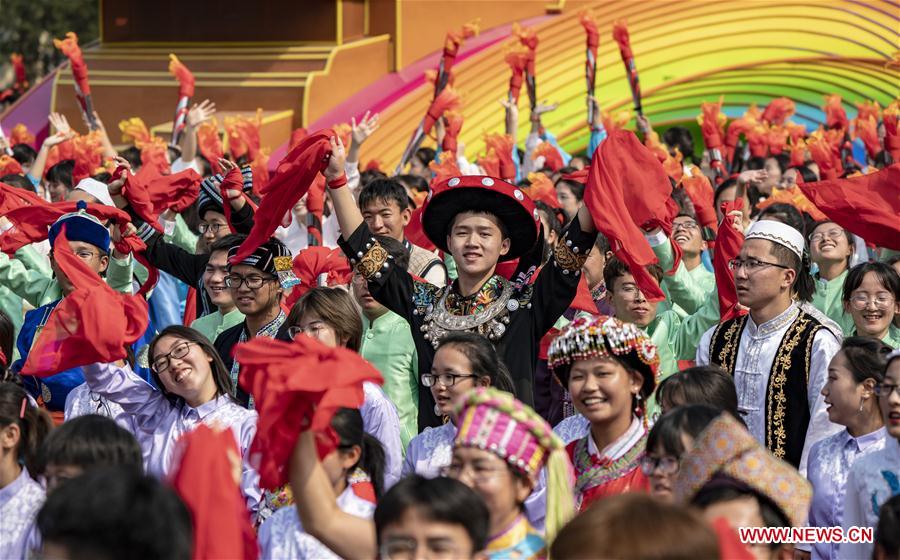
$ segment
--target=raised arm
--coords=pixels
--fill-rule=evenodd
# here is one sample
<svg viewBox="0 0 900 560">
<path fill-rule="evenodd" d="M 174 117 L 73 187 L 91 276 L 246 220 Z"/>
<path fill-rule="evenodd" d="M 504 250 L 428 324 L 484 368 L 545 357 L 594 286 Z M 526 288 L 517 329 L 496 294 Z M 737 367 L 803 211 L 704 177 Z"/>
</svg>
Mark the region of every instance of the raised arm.
<svg viewBox="0 0 900 560">
<path fill-rule="evenodd" d="M 354 516 L 342 511 L 338 506 L 332 485 L 318 457 L 312 432 L 303 432 L 299 437 L 293 453 L 290 466 L 290 483 L 301 523 L 305 531 L 320 541 L 342 558 L 376 558 L 376 539 L 374 523 L 370 520 Z"/>
<path fill-rule="evenodd" d="M 196 157 L 197 153 L 197 129 L 199 125 L 208 120 L 216 113 L 216 107 L 214 103 L 207 99 L 199 104 L 194 104 L 189 111 L 186 120 L 184 132 L 181 139 L 181 158 L 186 164 L 190 164 Z"/>
<path fill-rule="evenodd" d="M 348 239 L 350 234 L 354 232 L 363 221 L 363 217 L 349 188 L 330 188 L 331 184 L 345 175 L 346 152 L 342 142 L 338 136 L 333 136 L 331 140 L 332 153 L 328 165 L 324 173 L 333 205 L 344 240 Z"/>
<path fill-rule="evenodd" d="M 64 116 L 58 113 L 50 113 L 49 118 L 49 122 L 56 132 L 45 139 L 29 172 L 31 176 L 38 180 L 42 179 L 44 173 L 49 152 L 52 147 L 71 139 L 75 134 Z"/>
<path fill-rule="evenodd" d="M 122 406 L 125 413 L 133 417 L 136 426 L 147 432 L 152 432 L 173 406 L 160 391 L 156 390 L 140 377 L 126 364 L 120 366 L 104 363 L 96 363 L 82 367 L 85 380 L 92 391 Z"/>
</svg>

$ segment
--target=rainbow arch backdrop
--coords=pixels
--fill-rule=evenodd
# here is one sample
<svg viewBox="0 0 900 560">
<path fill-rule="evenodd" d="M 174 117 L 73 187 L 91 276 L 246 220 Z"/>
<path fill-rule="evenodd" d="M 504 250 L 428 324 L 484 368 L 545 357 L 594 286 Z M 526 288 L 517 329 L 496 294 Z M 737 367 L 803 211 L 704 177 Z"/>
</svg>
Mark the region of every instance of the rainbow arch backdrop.
<svg viewBox="0 0 900 560">
<path fill-rule="evenodd" d="M 813 130 L 824 121 L 823 96 L 830 93 L 840 94 L 850 119 L 856 116 L 856 103 L 873 99 L 884 107 L 900 95 L 900 3 L 886 0 L 781 1 L 759 0 L 641 0 L 609 0 L 589 6 L 601 33 L 595 94 L 604 110 L 631 109 L 631 97 L 618 49 L 610 34 L 614 20 L 626 18 L 641 82 L 644 112 L 656 127 L 680 123 L 694 123 L 702 101 L 715 101 L 724 96 L 724 112 L 730 117 L 740 116 L 752 102 L 762 107 L 775 97 L 787 96 L 794 100 L 798 109 L 793 119 Z M 540 40 L 537 55 L 537 97 L 561 104 L 557 110 L 544 116 L 544 125 L 557 136 L 561 146 L 572 153 L 584 150 L 588 140 L 584 78 L 585 38 L 576 10 L 565 14 L 542 19 L 534 27 Z M 507 90 L 509 71 L 504 61 L 505 47 L 513 38 L 495 42 L 454 66 L 456 89 L 462 94 L 464 123 L 460 138 L 470 160 L 484 151 L 483 133 L 502 131 L 504 114 L 499 102 Z M 427 108 L 433 88 L 418 75 L 420 84 L 395 96 L 381 111 L 382 126 L 362 149 L 363 161 L 378 159 L 386 170 L 394 168 L 410 135 Z M 528 134 L 527 94 L 520 96 L 519 142 Z M 366 99 L 356 99 L 344 107 L 365 108 Z"/>
</svg>

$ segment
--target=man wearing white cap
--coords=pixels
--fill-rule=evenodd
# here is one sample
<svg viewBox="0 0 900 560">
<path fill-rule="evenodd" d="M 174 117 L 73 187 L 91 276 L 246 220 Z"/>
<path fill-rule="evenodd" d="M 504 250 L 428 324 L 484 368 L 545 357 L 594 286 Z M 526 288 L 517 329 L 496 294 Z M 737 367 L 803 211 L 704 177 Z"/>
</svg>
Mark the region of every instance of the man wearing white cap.
<svg viewBox="0 0 900 560">
<path fill-rule="evenodd" d="M 750 227 L 738 257 L 728 263 L 734 275 L 739 303 L 751 310 L 749 314 L 721 323 L 704 334 L 697 348 L 697 365 L 717 364 L 733 374 L 737 388 L 739 409 L 750 432 L 774 454 L 797 467 L 805 475 L 808 450 L 810 445 L 840 429 L 829 421 L 821 391 L 826 380 L 829 362 L 841 347 L 837 338 L 815 318 L 801 309 L 796 300 L 808 301 L 814 291 L 802 234 L 791 226 L 771 220 L 762 220 Z"/>
</svg>

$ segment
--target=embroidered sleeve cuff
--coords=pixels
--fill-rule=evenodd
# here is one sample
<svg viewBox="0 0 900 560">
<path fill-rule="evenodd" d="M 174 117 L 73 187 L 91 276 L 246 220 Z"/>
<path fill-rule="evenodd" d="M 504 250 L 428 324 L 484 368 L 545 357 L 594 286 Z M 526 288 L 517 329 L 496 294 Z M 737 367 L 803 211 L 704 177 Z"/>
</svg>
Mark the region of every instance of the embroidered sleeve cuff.
<svg viewBox="0 0 900 560">
<path fill-rule="evenodd" d="M 582 231 L 576 218 L 568 227 L 554 248 L 554 263 L 562 270 L 563 274 L 569 274 L 580 275 L 581 269 L 596 238 L 596 233 L 587 233 Z"/>
<path fill-rule="evenodd" d="M 349 260 L 352 267 L 369 282 L 378 281 L 390 267 L 390 257 L 387 251 L 373 236 L 364 222 L 345 240 L 340 238 L 339 245 Z"/>
</svg>

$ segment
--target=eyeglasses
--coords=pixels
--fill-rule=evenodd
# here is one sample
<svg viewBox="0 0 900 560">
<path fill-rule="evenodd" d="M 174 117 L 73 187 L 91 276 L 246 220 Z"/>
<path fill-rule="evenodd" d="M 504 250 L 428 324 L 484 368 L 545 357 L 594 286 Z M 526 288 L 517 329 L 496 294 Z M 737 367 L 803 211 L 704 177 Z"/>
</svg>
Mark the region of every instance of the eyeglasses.
<svg viewBox="0 0 900 560">
<path fill-rule="evenodd" d="M 292 340 L 298 335 L 305 334 L 315 338 L 320 331 L 324 330 L 328 326 L 323 322 L 318 321 L 311 323 L 305 327 L 299 326 L 290 326 L 287 331 L 289 336 Z"/>
<path fill-rule="evenodd" d="M 265 282 L 275 280 L 275 276 L 269 276 L 253 275 L 245 277 L 237 274 L 229 274 L 225 279 L 226 287 L 233 289 L 238 289 L 245 284 L 249 289 L 254 290 L 260 289 Z"/>
<path fill-rule="evenodd" d="M 663 475 L 671 475 L 677 473 L 680 467 L 678 458 L 670 456 L 662 456 L 658 457 L 650 455 L 646 455 L 640 459 L 640 467 L 643 474 L 650 477 L 658 468 L 659 473 Z"/>
<path fill-rule="evenodd" d="M 879 309 L 888 309 L 892 304 L 894 299 L 893 296 L 884 291 L 873 296 L 863 293 L 853 294 L 850 298 L 850 302 L 853 307 L 858 310 L 864 309 L 868 306 L 869 302 L 874 302 L 875 307 Z"/>
<path fill-rule="evenodd" d="M 189 353 L 192 343 L 186 341 L 177 344 L 169 353 L 157 357 L 153 362 L 151 366 L 154 371 L 159 374 L 165 371 L 170 365 L 170 359 L 182 359 Z"/>
<path fill-rule="evenodd" d="M 896 384 L 883 383 L 875 384 L 874 391 L 875 395 L 884 398 L 889 398 L 892 394 L 896 392 L 900 397 L 900 385 Z"/>
<path fill-rule="evenodd" d="M 476 484 L 481 484 L 486 483 L 495 477 L 505 472 L 509 472 L 509 469 L 505 465 L 500 467 L 490 467 L 486 465 L 478 464 L 472 466 L 466 465 L 452 464 L 442 468 L 440 471 L 441 476 L 457 479 L 461 479 L 464 475 L 468 476 L 470 480 Z"/>
<path fill-rule="evenodd" d="M 198 225 L 198 229 L 201 234 L 205 234 L 208 231 L 212 232 L 215 236 L 223 228 L 229 228 L 228 224 L 217 223 L 215 222 L 213 223 L 201 223 Z"/>
<path fill-rule="evenodd" d="M 91 251 L 85 250 L 78 250 L 73 253 L 83 260 L 90 260 L 95 257 L 97 253 Z"/>
<path fill-rule="evenodd" d="M 762 261 L 755 259 L 742 259 L 737 258 L 729 260 L 728 265 L 732 271 L 736 271 L 741 268 L 745 268 L 748 273 L 754 273 L 768 266 L 784 269 L 790 269 L 790 267 L 774 263 Z"/>
<path fill-rule="evenodd" d="M 698 229 L 699 227 L 698 223 L 693 220 L 686 220 L 681 222 L 673 222 L 672 227 L 673 232 L 682 229 L 688 230 L 693 229 Z"/>
<path fill-rule="evenodd" d="M 638 287 L 634 285 L 629 283 L 616 289 L 616 293 L 622 296 L 626 300 L 630 301 L 639 299 L 645 299 L 645 297 L 641 291 Z"/>
<path fill-rule="evenodd" d="M 447 373 L 443 374 L 421 374 L 421 381 L 424 387 L 433 387 L 437 381 L 444 387 L 450 387 L 456 384 L 457 380 L 467 378 L 476 378 L 477 376 L 473 374 L 454 374 Z"/>
<path fill-rule="evenodd" d="M 814 243 L 818 243 L 826 238 L 836 241 L 842 236 L 846 235 L 845 234 L 843 229 L 835 228 L 830 229 L 830 230 L 822 232 L 818 232 L 814 234 L 810 237 L 810 241 Z"/>
</svg>

